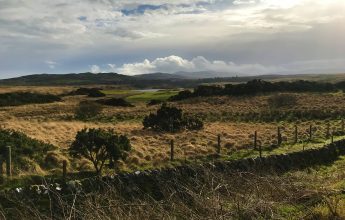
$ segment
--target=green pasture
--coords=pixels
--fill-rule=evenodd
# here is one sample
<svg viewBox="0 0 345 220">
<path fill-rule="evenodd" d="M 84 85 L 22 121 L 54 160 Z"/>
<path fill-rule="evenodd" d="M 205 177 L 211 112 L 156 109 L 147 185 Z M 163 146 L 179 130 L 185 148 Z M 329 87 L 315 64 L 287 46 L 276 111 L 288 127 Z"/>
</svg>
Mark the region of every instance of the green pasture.
<svg viewBox="0 0 345 220">
<path fill-rule="evenodd" d="M 176 90 L 166 90 L 150 91 L 126 90 L 103 90 L 102 92 L 108 96 L 118 96 L 125 97 L 127 101 L 132 102 L 146 102 L 152 100 L 152 99 L 164 101 L 171 97 L 175 95 L 180 91 Z"/>
<path fill-rule="evenodd" d="M 126 96 L 140 93 L 134 90 L 102 90 L 102 94 L 103 93 L 106 95 L 111 95 Z"/>
<path fill-rule="evenodd" d="M 153 92 L 152 91 L 144 92 L 137 94 L 129 96 L 127 96 L 126 100 L 130 102 L 146 102 L 153 99 L 158 100 L 164 101 L 166 100 L 172 96 L 176 95 L 179 92 L 176 90 L 162 90 Z"/>
</svg>

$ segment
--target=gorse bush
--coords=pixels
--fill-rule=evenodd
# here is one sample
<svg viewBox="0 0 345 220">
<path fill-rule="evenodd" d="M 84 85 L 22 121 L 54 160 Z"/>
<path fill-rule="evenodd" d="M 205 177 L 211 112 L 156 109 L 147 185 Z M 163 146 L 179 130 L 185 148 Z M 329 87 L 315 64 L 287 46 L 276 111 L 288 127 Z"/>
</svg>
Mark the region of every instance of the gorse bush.
<svg viewBox="0 0 345 220">
<path fill-rule="evenodd" d="M 95 89 L 91 89 L 89 92 L 88 97 L 105 97 L 106 95 L 99 90 Z"/>
<path fill-rule="evenodd" d="M 67 96 L 71 95 L 69 96 L 80 95 L 85 95 L 89 96 L 90 94 L 100 92 L 100 90 L 103 90 L 100 88 L 80 88 L 78 89 L 67 94 L 66 94 Z M 104 94 L 103 95 L 104 97 Z"/>
<path fill-rule="evenodd" d="M 113 130 L 95 129 L 83 129 L 77 133 L 75 140 L 72 144 L 69 150 L 71 156 L 76 157 L 84 157 L 92 162 L 97 173 L 100 174 L 103 168 L 106 161 L 109 160 L 110 165 L 114 166 L 114 163 L 121 159 L 125 159 L 127 156 L 127 152 L 131 151 L 131 145 L 129 140 L 126 136 L 114 134 Z"/>
<path fill-rule="evenodd" d="M 199 130 L 203 128 L 203 122 L 197 118 L 185 115 L 182 112 L 182 110 L 175 107 L 169 106 L 165 103 L 158 110 L 156 114 L 152 113 L 144 118 L 143 123 L 144 129 L 150 128 L 157 131 L 175 132 L 179 131 L 183 129 L 192 130 Z"/>
<path fill-rule="evenodd" d="M 16 106 L 30 104 L 36 104 L 49 103 L 61 101 L 61 98 L 55 95 L 47 94 L 43 94 L 27 92 L 14 92 L 12 93 L 8 93 L 0 94 L 0 107 L 9 106 Z"/>
<path fill-rule="evenodd" d="M 301 80 L 292 82 L 267 82 L 262 80 L 256 79 L 246 83 L 238 84 L 226 84 L 225 86 L 211 85 L 201 85 L 195 88 L 193 92 L 187 90 L 179 92 L 177 95 L 170 97 L 169 101 L 176 101 L 195 97 L 216 96 L 222 95 L 237 96 L 254 95 L 266 93 L 279 92 L 333 92 L 343 88 L 344 87 L 341 83 L 336 84 L 306 81 Z"/>
<path fill-rule="evenodd" d="M 189 90 L 184 90 L 182 91 L 181 91 L 176 95 L 169 98 L 170 101 L 176 101 L 190 98 L 196 96 Z"/>
<path fill-rule="evenodd" d="M 101 113 L 103 109 L 103 107 L 99 104 L 95 102 L 91 101 L 83 101 L 81 102 L 80 102 L 76 110 L 75 115 L 76 119 L 83 120 L 91 119 L 91 118 L 95 117 Z"/>
<path fill-rule="evenodd" d="M 161 100 L 153 99 L 147 102 L 147 106 L 150 106 L 162 104 L 164 102 Z"/>
<path fill-rule="evenodd" d="M 12 151 L 12 155 L 13 167 L 17 170 L 26 170 L 27 164 L 25 158 L 29 158 L 34 161 L 43 166 L 45 156 L 47 152 L 56 149 L 56 147 L 50 144 L 45 143 L 31 138 L 27 136 L 23 133 L 11 130 L 6 130 L 0 129 L 0 154 L 4 156 L 7 151 L 7 146 L 11 146 Z"/>
<path fill-rule="evenodd" d="M 110 99 L 103 99 L 97 100 L 97 103 L 104 105 L 112 106 L 125 107 L 134 107 L 134 105 L 133 105 L 125 100 L 126 99 L 120 98 L 112 98 Z"/>
</svg>

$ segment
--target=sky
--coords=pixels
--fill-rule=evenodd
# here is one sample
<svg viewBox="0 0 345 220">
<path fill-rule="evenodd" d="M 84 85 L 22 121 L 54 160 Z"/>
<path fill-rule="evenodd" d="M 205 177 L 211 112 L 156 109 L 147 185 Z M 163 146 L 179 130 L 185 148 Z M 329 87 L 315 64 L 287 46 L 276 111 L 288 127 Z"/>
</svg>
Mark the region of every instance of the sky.
<svg viewBox="0 0 345 220">
<path fill-rule="evenodd" d="M 226 73 L 230 76 L 237 75 L 286 74 L 311 73 L 345 73 L 345 0 L 169 0 L 53 0 L 0 0 L 0 78 L 7 78 L 30 74 L 51 73 L 56 74 L 78 72 L 114 72 L 130 75 L 158 72 L 172 73 L 182 71 L 192 72 L 209 71 Z"/>
</svg>

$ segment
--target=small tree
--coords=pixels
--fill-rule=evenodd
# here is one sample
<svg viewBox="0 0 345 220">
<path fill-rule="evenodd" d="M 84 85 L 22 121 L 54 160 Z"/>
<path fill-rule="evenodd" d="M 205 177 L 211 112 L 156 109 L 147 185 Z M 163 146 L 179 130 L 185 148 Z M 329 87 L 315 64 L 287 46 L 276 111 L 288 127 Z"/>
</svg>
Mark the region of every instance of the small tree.
<svg viewBox="0 0 345 220">
<path fill-rule="evenodd" d="M 197 118 L 192 117 L 184 115 L 181 109 L 172 106 L 168 106 L 165 102 L 160 109 L 158 109 L 156 114 L 152 113 L 144 118 L 143 123 L 144 129 L 148 128 L 152 128 L 153 130 L 162 131 L 175 132 L 179 131 L 183 129 L 194 130 L 199 130 L 203 128 L 203 122 Z"/>
<path fill-rule="evenodd" d="M 126 136 L 122 135 L 118 135 L 114 134 L 112 130 L 94 129 L 83 129 L 77 133 L 75 140 L 72 144 L 69 150 L 71 156 L 78 157 L 84 157 L 91 161 L 93 164 L 97 174 L 100 174 L 103 168 L 106 161 L 108 160 L 112 163 L 117 161 L 121 159 L 125 159 L 127 155 L 131 148 L 130 141 Z"/>
<path fill-rule="evenodd" d="M 82 120 L 84 120 L 92 118 L 98 115 L 102 112 L 103 108 L 100 104 L 90 101 L 83 101 L 81 102 L 80 102 L 76 110 L 75 115 L 76 118 Z"/>
</svg>

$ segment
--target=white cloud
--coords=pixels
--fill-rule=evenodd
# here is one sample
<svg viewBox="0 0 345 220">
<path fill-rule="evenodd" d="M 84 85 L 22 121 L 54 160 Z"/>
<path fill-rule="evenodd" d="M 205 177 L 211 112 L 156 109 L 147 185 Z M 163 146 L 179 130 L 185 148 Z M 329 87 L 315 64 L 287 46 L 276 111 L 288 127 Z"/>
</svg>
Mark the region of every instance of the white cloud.
<svg viewBox="0 0 345 220">
<path fill-rule="evenodd" d="M 112 72 L 116 71 L 116 64 L 107 64 L 107 65 L 110 69 L 111 73 Z"/>
<path fill-rule="evenodd" d="M 192 72 L 205 71 L 212 71 L 224 73 L 228 73 L 233 75 L 240 74 L 244 75 L 257 74 L 265 74 L 275 72 L 280 72 L 285 70 L 285 69 L 273 66 L 265 66 L 258 64 L 236 64 L 233 62 L 228 62 L 220 60 L 216 60 L 210 61 L 205 58 L 201 56 L 196 57 L 190 60 L 188 60 L 178 56 L 174 55 L 162 58 L 157 58 L 152 61 L 146 59 L 142 62 L 124 64 L 124 65 L 116 70 L 121 74 L 132 75 L 159 72 L 172 73 L 182 71 Z"/>
<path fill-rule="evenodd" d="M 90 68 L 89 64 L 113 62 L 119 67 L 97 66 L 101 69 L 120 69 L 131 74 L 137 70 L 150 72 L 159 69 L 168 71 L 177 69 L 186 70 L 202 69 L 201 67 L 214 70 L 231 70 L 247 72 L 262 71 L 295 62 L 306 60 L 344 59 L 344 41 L 339 40 L 345 33 L 345 0 L 339 0 L 219 0 L 176 0 L 172 1 L 162 0 L 84 0 L 59 0 L 55 1 L 37 0 L 0 0 L 0 74 L 17 73 L 24 74 L 45 71 L 41 62 L 49 57 L 58 60 L 60 64 L 46 64 L 54 72 L 84 71 Z M 135 10 L 135 13 L 124 14 L 123 10 Z M 180 57 L 164 57 L 167 54 L 176 54 Z M 134 60 L 143 60 L 150 57 L 151 60 L 135 63 Z M 181 57 L 196 57 L 187 61 Z M 196 55 L 202 55 L 208 59 L 197 58 Z M 147 10 L 140 9 L 144 4 Z M 156 57 L 163 57 L 157 60 L 151 59 Z M 324 62 L 325 67 L 332 65 Z M 291 48 L 295 49 L 294 53 L 290 52 Z M 264 49 L 262 45 L 268 45 Z M 275 42 L 274 46 L 269 44 Z"/>
<path fill-rule="evenodd" d="M 46 60 L 45 62 L 48 66 L 50 69 L 55 69 L 56 65 L 58 65 L 58 63 L 54 61 L 50 60 Z"/>
<path fill-rule="evenodd" d="M 254 0 L 236 0 L 232 2 L 234 3 L 232 4 L 237 5 L 245 5 L 250 4 L 254 4 L 257 2 Z"/>
<path fill-rule="evenodd" d="M 101 71 L 100 67 L 97 65 L 93 65 L 89 68 L 91 69 L 91 73 L 97 74 L 95 73 L 100 73 Z"/>
</svg>

